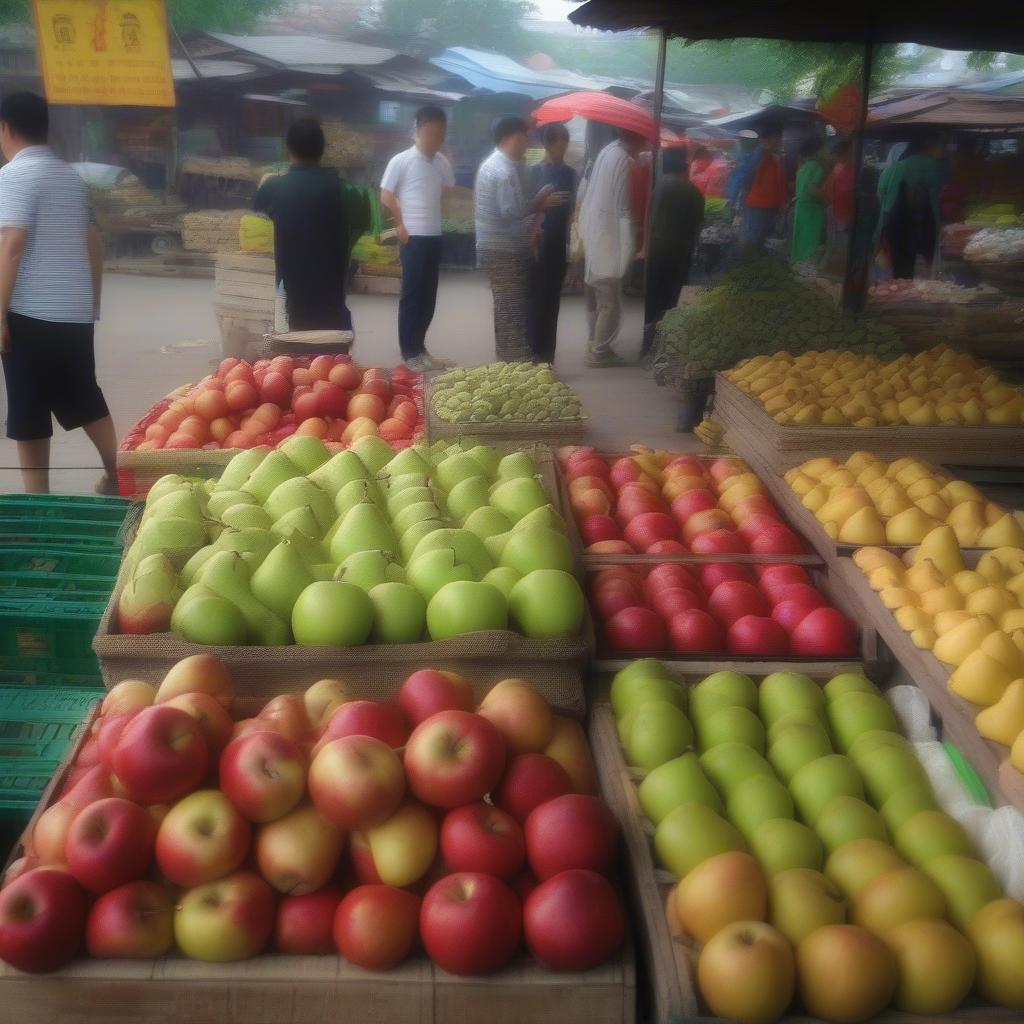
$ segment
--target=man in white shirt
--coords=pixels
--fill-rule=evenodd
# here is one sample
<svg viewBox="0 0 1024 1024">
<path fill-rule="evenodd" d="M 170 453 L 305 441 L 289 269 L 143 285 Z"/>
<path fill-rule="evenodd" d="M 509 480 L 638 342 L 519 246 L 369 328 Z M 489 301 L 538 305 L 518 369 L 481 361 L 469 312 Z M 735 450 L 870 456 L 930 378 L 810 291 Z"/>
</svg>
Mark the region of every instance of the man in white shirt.
<svg viewBox="0 0 1024 1024">
<path fill-rule="evenodd" d="M 449 365 L 432 357 L 425 348 L 425 338 L 435 312 L 442 247 L 442 194 L 455 185 L 452 167 L 441 150 L 446 138 L 447 124 L 445 112 L 437 106 L 425 106 L 416 113 L 414 145 L 390 159 L 381 182 L 381 203 L 392 214 L 401 247 L 402 287 L 399 308 L 399 340 L 402 357 L 407 367 L 417 372 Z"/>
<path fill-rule="evenodd" d="M 49 121 L 46 100 L 32 92 L 8 94 L 0 104 L 0 148 L 8 162 L 0 171 L 0 348 L 8 399 L 7 435 L 16 442 L 26 492 L 48 493 L 52 416 L 67 430 L 83 428 L 102 458 L 105 474 L 96 490 L 117 494 L 116 439 L 113 423 L 95 375 L 94 323 L 98 313 L 102 278 L 102 238 L 90 216 L 88 186 L 69 164 L 57 157 L 47 144 Z"/>
</svg>

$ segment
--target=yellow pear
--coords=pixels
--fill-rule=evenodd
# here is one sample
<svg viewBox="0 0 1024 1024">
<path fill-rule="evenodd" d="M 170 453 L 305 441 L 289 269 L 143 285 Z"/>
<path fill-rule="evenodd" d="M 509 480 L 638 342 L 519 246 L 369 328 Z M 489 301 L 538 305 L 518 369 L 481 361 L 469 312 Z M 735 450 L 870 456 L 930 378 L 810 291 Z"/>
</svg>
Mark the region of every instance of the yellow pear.
<svg viewBox="0 0 1024 1024">
<path fill-rule="evenodd" d="M 891 462 L 886 471 L 886 475 L 891 479 L 895 479 L 903 470 L 914 464 L 915 460 L 909 457 L 902 457 Z"/>
<path fill-rule="evenodd" d="M 955 628 L 962 623 L 973 620 L 976 617 L 961 609 L 954 609 L 952 610 L 940 611 L 933 616 L 933 626 L 938 634 L 941 636 Z"/>
<path fill-rule="evenodd" d="M 940 493 L 954 507 L 968 501 L 985 503 L 985 497 L 978 489 L 965 481 L 959 480 L 952 480 L 944 485 Z"/>
<path fill-rule="evenodd" d="M 865 487 L 870 483 L 879 479 L 885 479 L 883 471 L 879 467 L 871 465 L 865 467 L 858 472 L 856 479 L 858 484 Z"/>
<path fill-rule="evenodd" d="M 906 491 L 908 498 L 915 502 L 924 497 L 938 494 L 943 485 L 943 481 L 939 478 L 930 474 L 929 475 L 921 477 L 906 486 Z"/>
<path fill-rule="evenodd" d="M 817 485 L 817 481 L 802 472 L 797 472 L 795 476 L 788 480 L 791 489 L 797 494 L 801 496 L 805 495 Z"/>
<path fill-rule="evenodd" d="M 966 597 L 975 592 L 988 586 L 989 582 L 979 572 L 968 570 L 964 570 L 953 575 L 951 581 L 960 593 Z"/>
<path fill-rule="evenodd" d="M 991 501 L 985 503 L 984 513 L 987 526 L 991 526 L 996 523 L 1007 514 L 1006 510 Z M 996 547 L 1001 545 L 992 545 Z"/>
<path fill-rule="evenodd" d="M 905 585 L 916 592 L 921 593 L 943 586 L 946 582 L 944 577 L 930 560 L 925 560 L 916 563 L 905 573 L 904 580 Z"/>
<path fill-rule="evenodd" d="M 937 639 L 937 635 L 933 629 L 918 629 L 911 631 L 910 636 L 911 641 L 918 649 L 927 650 L 931 650 Z"/>
<path fill-rule="evenodd" d="M 853 487 L 856 483 L 856 477 L 848 468 L 840 468 L 831 472 L 822 478 L 821 482 L 834 489 L 842 487 Z"/>
<path fill-rule="evenodd" d="M 890 587 L 879 592 L 879 598 L 885 606 L 891 610 L 907 606 L 916 607 L 920 606 L 921 597 L 913 591 L 906 588 Z"/>
<path fill-rule="evenodd" d="M 947 524 L 952 527 L 961 546 L 966 547 L 976 546 L 987 525 L 984 516 L 984 506 L 981 502 L 973 501 L 963 501 L 955 506 L 947 518 Z"/>
<path fill-rule="evenodd" d="M 1001 629 L 1015 637 L 1016 632 L 1024 630 L 1024 608 L 1017 608 L 1005 612 L 998 622 Z"/>
<path fill-rule="evenodd" d="M 831 495 L 830 489 L 823 484 L 819 484 L 804 494 L 801 500 L 801 504 L 809 510 L 816 513 L 829 499 Z"/>
<path fill-rule="evenodd" d="M 959 543 L 951 526 L 940 526 L 928 533 L 922 540 L 914 555 L 914 561 L 929 560 L 948 578 L 965 568 Z"/>
<path fill-rule="evenodd" d="M 886 530 L 874 509 L 869 506 L 860 508 L 841 524 L 838 535 L 838 540 L 843 543 L 875 545 L 885 543 L 886 539 Z"/>
<path fill-rule="evenodd" d="M 926 480 L 931 481 L 935 471 L 930 467 L 917 460 L 914 460 L 896 474 L 895 480 L 905 488 L 907 488 L 921 480 Z"/>
<path fill-rule="evenodd" d="M 890 519 L 914 507 L 912 502 L 907 498 L 906 493 L 898 484 L 892 483 L 887 489 L 874 498 L 876 509 L 883 518 Z"/>
<path fill-rule="evenodd" d="M 896 401 L 892 399 L 888 399 L 883 401 L 880 407 L 880 412 L 883 422 L 891 424 L 897 424 L 901 422 L 901 415 Z"/>
<path fill-rule="evenodd" d="M 880 464 L 880 460 L 872 453 L 864 451 L 859 451 L 850 455 L 845 461 L 845 467 L 855 473 L 857 473 L 868 467 L 876 467 Z"/>
<path fill-rule="evenodd" d="M 1007 546 L 1024 547 L 1024 532 L 1018 522 L 1012 514 L 1006 512 L 1001 518 L 981 531 L 979 539 L 980 546 L 992 548 Z"/>
<path fill-rule="evenodd" d="M 898 402 L 898 406 L 899 412 L 904 421 L 909 422 L 911 416 L 919 412 L 922 407 L 925 403 L 921 397 L 912 394 L 911 396 L 904 398 Z"/>
<path fill-rule="evenodd" d="M 979 425 L 985 422 L 985 407 L 975 398 L 971 398 L 960 406 L 960 414 L 963 418 L 964 422 L 970 425 Z"/>
<path fill-rule="evenodd" d="M 851 421 L 843 412 L 830 407 L 825 410 L 822 415 L 821 420 L 822 425 L 833 426 L 848 426 Z"/>
<path fill-rule="evenodd" d="M 936 412 L 941 424 L 945 426 L 962 424 L 964 420 L 960 407 L 951 403 L 944 403 L 937 405 Z"/>
<path fill-rule="evenodd" d="M 870 428 L 879 426 L 880 424 L 879 420 L 874 416 L 868 415 L 864 415 L 852 422 L 854 427 L 861 428 Z"/>
<path fill-rule="evenodd" d="M 845 487 L 833 492 L 833 497 L 816 511 L 817 518 L 821 521 L 832 521 L 842 524 L 857 512 L 871 507 L 871 501 L 867 493 L 863 488 L 855 487 Z M 880 542 L 867 540 L 863 543 L 878 543 Z"/>
<path fill-rule="evenodd" d="M 883 476 L 864 485 L 864 489 L 872 500 L 877 502 L 878 497 L 886 492 L 892 485 L 892 481 L 887 477 Z"/>
<path fill-rule="evenodd" d="M 985 417 L 987 424 L 997 426 L 1015 426 L 1020 425 L 1024 403 L 1019 397 L 997 407 L 987 409 Z"/>
<path fill-rule="evenodd" d="M 981 558 L 978 564 L 978 571 L 987 576 L 986 567 L 997 564 L 1002 574 L 1002 579 L 1010 578 L 1024 572 L 1024 550 L 1020 547 L 997 547 L 985 553 Z"/>
<path fill-rule="evenodd" d="M 940 419 L 938 415 L 935 403 L 930 401 L 924 401 L 921 406 L 905 416 L 908 424 L 916 426 L 934 426 L 940 424 Z"/>
<path fill-rule="evenodd" d="M 912 545 L 921 543 L 929 532 L 939 525 L 936 521 L 927 516 L 916 507 L 912 507 L 895 515 L 886 523 L 885 530 L 886 539 L 890 544 L 901 545 Z"/>
<path fill-rule="evenodd" d="M 990 634 L 997 632 L 994 621 L 986 615 L 969 618 L 940 636 L 932 649 L 938 659 L 948 665 L 958 666 L 964 662 L 969 654 L 980 647 L 982 643 Z"/>
<path fill-rule="evenodd" d="M 932 494 L 916 500 L 915 503 L 919 509 L 932 518 L 941 523 L 945 521 L 950 511 L 948 504 L 937 494 Z"/>
<path fill-rule="evenodd" d="M 1024 732 L 1018 735 L 1011 748 L 1010 761 L 1011 765 L 1019 772 L 1024 772 Z"/>
<path fill-rule="evenodd" d="M 905 606 L 894 610 L 894 616 L 901 627 L 908 632 L 925 629 L 933 630 L 933 618 L 918 607 Z"/>
<path fill-rule="evenodd" d="M 903 587 L 905 572 L 897 571 L 886 565 L 880 565 L 879 567 L 871 571 L 868 577 L 869 585 L 877 592 L 892 587 Z"/>
<path fill-rule="evenodd" d="M 868 574 L 876 568 L 887 567 L 893 572 L 902 574 L 905 568 L 898 556 L 891 552 L 879 547 L 862 547 L 855 552 L 853 556 L 854 563 L 863 573 Z"/>
<path fill-rule="evenodd" d="M 788 391 L 774 394 L 769 398 L 766 394 L 761 396 L 764 408 L 767 413 L 772 414 L 782 411 L 792 405 L 793 401 L 793 393 Z"/>
<path fill-rule="evenodd" d="M 918 603 L 924 610 L 934 615 L 940 612 L 960 609 L 964 608 L 964 598 L 950 583 L 922 594 Z"/>
<path fill-rule="evenodd" d="M 1024 572 L 1011 578 L 1004 584 L 1006 589 L 1012 593 L 1015 597 L 1019 606 L 1024 602 Z"/>
<path fill-rule="evenodd" d="M 1013 594 L 1000 585 L 990 585 L 967 595 L 964 604 L 965 609 L 973 614 L 986 614 L 997 620 L 1003 613 L 1019 606 L 1018 602 Z"/>
<path fill-rule="evenodd" d="M 975 704 L 990 706 L 999 701 L 1009 684 L 1015 677 L 1007 668 L 982 650 L 978 649 L 970 653 L 964 661 L 954 670 L 949 679 L 949 687 L 954 693 Z"/>
<path fill-rule="evenodd" d="M 799 425 L 820 425 L 822 415 L 821 410 L 814 406 L 808 405 L 796 411 L 792 418 L 793 423 Z"/>
<path fill-rule="evenodd" d="M 979 649 L 1002 665 L 1015 676 L 1024 675 L 1024 658 L 1019 647 L 1015 644 L 1010 635 L 1000 630 L 994 630 L 983 639 Z"/>
<path fill-rule="evenodd" d="M 822 526 L 827 536 L 832 540 L 838 540 L 840 529 L 839 523 L 832 521 L 822 523 Z"/>
</svg>

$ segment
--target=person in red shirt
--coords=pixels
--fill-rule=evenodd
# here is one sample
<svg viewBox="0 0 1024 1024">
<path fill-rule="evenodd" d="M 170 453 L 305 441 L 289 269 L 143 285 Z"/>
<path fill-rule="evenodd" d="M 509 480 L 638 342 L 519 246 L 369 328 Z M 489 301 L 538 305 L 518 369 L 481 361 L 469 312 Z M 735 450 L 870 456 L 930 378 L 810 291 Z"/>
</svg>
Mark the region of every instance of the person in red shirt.
<svg viewBox="0 0 1024 1024">
<path fill-rule="evenodd" d="M 773 230 L 789 199 L 789 193 L 784 166 L 778 154 L 782 138 L 782 123 L 772 120 L 764 123 L 760 131 L 757 148 L 747 159 L 741 169 L 739 193 L 741 205 L 740 240 L 745 249 L 760 249 Z"/>
<path fill-rule="evenodd" d="M 840 273 L 845 265 L 854 210 L 855 175 L 853 161 L 853 139 L 845 138 L 837 143 L 832 153 L 835 162 L 823 185 L 823 189 L 828 205 L 827 240 L 822 266 L 824 270 Z"/>
</svg>

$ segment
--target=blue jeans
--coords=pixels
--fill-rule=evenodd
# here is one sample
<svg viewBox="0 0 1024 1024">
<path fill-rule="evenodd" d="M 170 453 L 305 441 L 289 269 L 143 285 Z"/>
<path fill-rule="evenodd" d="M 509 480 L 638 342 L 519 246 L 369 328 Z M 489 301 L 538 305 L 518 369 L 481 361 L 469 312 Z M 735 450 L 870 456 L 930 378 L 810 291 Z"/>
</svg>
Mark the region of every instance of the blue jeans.
<svg viewBox="0 0 1024 1024">
<path fill-rule="evenodd" d="M 434 316 L 438 286 L 442 246 L 442 236 L 411 236 L 406 244 L 400 247 L 400 255 L 403 274 L 399 310 L 399 343 L 403 360 L 408 360 L 424 353 L 426 334 Z"/>
</svg>

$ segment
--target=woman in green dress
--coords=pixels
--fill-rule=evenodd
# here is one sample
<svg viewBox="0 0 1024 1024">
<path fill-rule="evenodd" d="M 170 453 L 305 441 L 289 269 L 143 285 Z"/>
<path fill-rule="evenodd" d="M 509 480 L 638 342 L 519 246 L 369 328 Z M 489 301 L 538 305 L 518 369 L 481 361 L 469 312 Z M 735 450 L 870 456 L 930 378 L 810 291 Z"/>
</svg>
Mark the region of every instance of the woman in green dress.
<svg viewBox="0 0 1024 1024">
<path fill-rule="evenodd" d="M 821 246 L 824 240 L 825 213 L 827 202 L 823 187 L 827 171 L 822 155 L 822 141 L 817 138 L 808 138 L 801 145 L 799 151 L 801 163 L 796 179 L 795 202 L 791 254 L 793 262 L 808 262 Z"/>
</svg>

